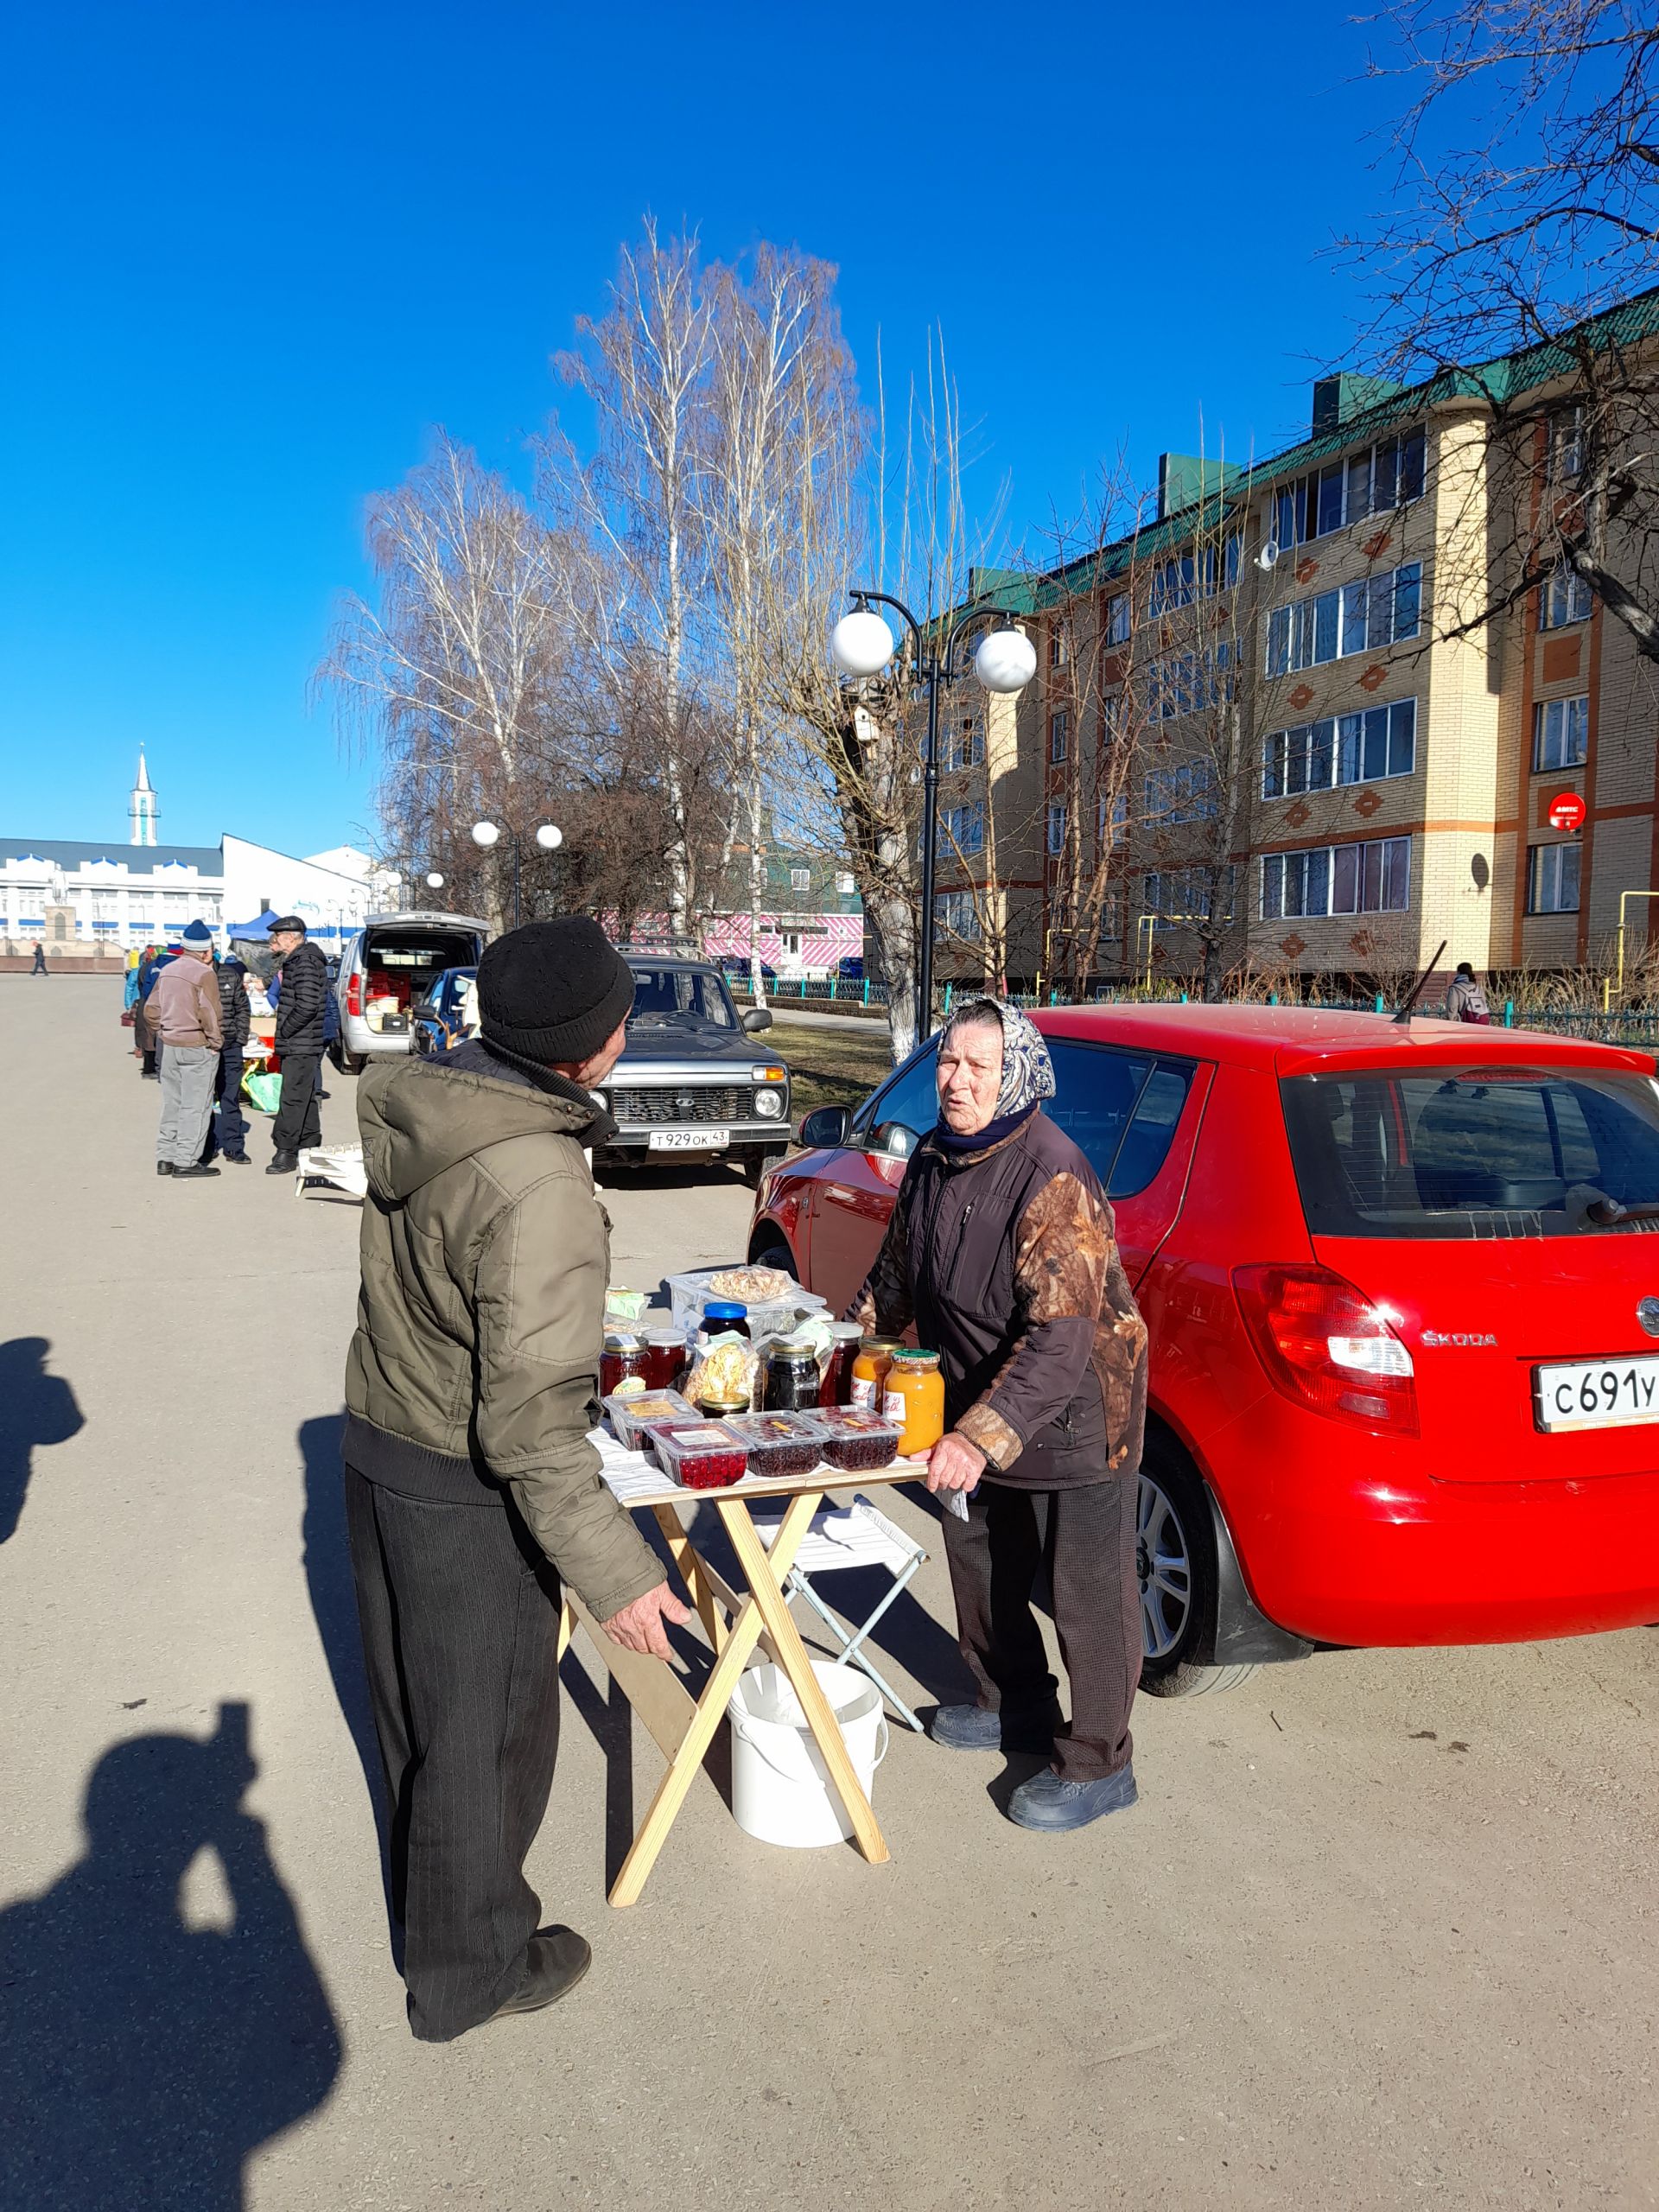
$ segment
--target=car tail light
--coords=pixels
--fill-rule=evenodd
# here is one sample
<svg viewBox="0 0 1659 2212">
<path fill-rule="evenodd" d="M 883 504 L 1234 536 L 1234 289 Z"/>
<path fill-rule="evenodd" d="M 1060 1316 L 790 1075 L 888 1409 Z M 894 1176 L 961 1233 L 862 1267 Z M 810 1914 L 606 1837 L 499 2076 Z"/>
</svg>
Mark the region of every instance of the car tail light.
<svg viewBox="0 0 1659 2212">
<path fill-rule="evenodd" d="M 360 972 L 354 971 L 348 976 L 346 995 L 346 1011 L 349 1016 L 360 1019 L 362 1015 L 362 981 Z"/>
<path fill-rule="evenodd" d="M 1338 1274 L 1321 1267 L 1262 1265 L 1236 1268 L 1232 1277 L 1242 1315 L 1271 1382 L 1287 1397 L 1326 1416 L 1380 1433 L 1415 1435 L 1419 1426 L 1413 1363 L 1409 1350 L 1394 1331 L 1385 1313 Z"/>
</svg>

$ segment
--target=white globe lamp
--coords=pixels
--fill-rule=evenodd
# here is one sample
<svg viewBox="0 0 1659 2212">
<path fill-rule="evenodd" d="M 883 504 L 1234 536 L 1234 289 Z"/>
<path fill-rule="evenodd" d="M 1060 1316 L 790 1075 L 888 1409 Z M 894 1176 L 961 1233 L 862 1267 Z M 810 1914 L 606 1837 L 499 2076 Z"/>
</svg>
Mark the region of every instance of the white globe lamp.
<svg viewBox="0 0 1659 2212">
<path fill-rule="evenodd" d="M 474 841 L 477 845 L 486 850 L 493 848 L 499 842 L 501 833 L 499 829 L 493 822 L 481 821 L 474 825 L 471 834 Z"/>
<path fill-rule="evenodd" d="M 442 888 L 445 881 L 444 876 L 440 872 L 433 871 L 427 874 L 425 882 L 428 887 L 435 890 Z"/>
<path fill-rule="evenodd" d="M 535 832 L 535 842 L 543 851 L 552 852 L 557 850 L 563 844 L 563 832 L 556 824 L 545 823 L 537 827 Z"/>
<path fill-rule="evenodd" d="M 1020 692 L 1036 674 L 1037 652 L 1029 637 L 1019 629 L 1009 627 L 989 632 L 976 649 L 973 664 L 979 682 L 987 691 L 995 694 L 1009 695 Z"/>
<path fill-rule="evenodd" d="M 867 607 L 850 611 L 837 622 L 830 636 L 830 652 L 836 666 L 846 675 L 859 678 L 875 675 L 890 662 L 897 647 L 893 634 L 884 619 L 874 610 Z"/>
</svg>

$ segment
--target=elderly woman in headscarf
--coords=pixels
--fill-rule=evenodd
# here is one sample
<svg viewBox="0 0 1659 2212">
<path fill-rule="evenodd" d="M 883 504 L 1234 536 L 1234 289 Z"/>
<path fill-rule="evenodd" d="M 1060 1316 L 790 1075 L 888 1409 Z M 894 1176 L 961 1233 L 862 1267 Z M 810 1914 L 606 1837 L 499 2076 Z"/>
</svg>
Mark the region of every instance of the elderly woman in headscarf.
<svg viewBox="0 0 1659 2212">
<path fill-rule="evenodd" d="M 975 1704 L 941 1706 L 931 1727 L 935 1740 L 951 1748 L 1037 1751 L 1052 1763 L 1014 1791 L 1009 1816 L 1027 1828 L 1071 1830 L 1135 1802 L 1128 1718 L 1141 1662 L 1135 1554 L 1138 1474 L 1146 1407 L 1147 1333 L 1117 1254 L 1111 1210 L 1088 1160 L 1039 1106 L 1056 1089 L 1043 1037 L 1020 1011 L 991 997 L 963 1004 L 944 1030 L 937 1062 L 940 1119 L 911 1158 L 880 1255 L 849 1313 L 870 1332 L 896 1338 L 913 1325 L 923 1347 L 938 1350 L 946 1395 L 946 1433 L 928 1459 L 928 1488 L 957 1495 L 943 1523 L 963 1656 L 978 1689 Z M 1071 1706 L 1065 1724 L 1030 1595 L 1045 1565 Z"/>
</svg>

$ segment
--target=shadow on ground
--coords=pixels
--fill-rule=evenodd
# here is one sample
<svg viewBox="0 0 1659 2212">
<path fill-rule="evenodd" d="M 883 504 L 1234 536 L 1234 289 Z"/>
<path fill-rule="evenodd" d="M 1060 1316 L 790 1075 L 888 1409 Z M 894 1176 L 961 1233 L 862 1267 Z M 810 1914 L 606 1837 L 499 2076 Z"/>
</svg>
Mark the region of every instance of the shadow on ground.
<svg viewBox="0 0 1659 2212">
<path fill-rule="evenodd" d="M 11 1905 L 0 1917 L 0 2202 L 10 2211 L 241 2212 L 245 2163 L 253 2152 L 322 2105 L 340 2069 L 338 2028 L 259 1823 L 241 1804 L 257 1770 L 249 1753 L 247 1707 L 225 1704 L 213 1738 L 148 1733 L 112 1745 L 91 1770 L 85 1799 L 86 1854 L 41 1896 Z M 203 1851 L 215 1856 L 232 1916 L 227 1926 L 188 1925 L 181 1905 L 182 1878 Z"/>
<path fill-rule="evenodd" d="M 66 1380 L 46 1372 L 50 1341 L 40 1337 L 23 1337 L 0 1344 L 0 1544 L 10 1538 L 18 1527 L 31 1477 L 34 1450 L 40 1446 L 61 1443 L 74 1436 L 85 1424 L 72 1387 Z"/>
</svg>

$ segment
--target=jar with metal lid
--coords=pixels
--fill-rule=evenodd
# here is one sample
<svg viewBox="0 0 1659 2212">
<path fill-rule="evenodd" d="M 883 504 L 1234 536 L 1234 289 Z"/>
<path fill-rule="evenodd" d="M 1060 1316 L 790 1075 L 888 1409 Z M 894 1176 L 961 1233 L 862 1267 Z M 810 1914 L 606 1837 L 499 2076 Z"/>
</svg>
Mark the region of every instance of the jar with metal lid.
<svg viewBox="0 0 1659 2212">
<path fill-rule="evenodd" d="M 828 1361 L 820 1385 L 817 1402 L 820 1407 L 840 1406 L 852 1403 L 854 1365 L 861 1339 L 862 1331 L 857 1323 L 839 1322 L 830 1325 L 831 1344 Z"/>
<path fill-rule="evenodd" d="M 626 1379 L 638 1378 L 643 1388 L 646 1367 L 645 1346 L 638 1334 L 619 1332 L 607 1333 L 604 1338 L 600 1363 L 600 1397 L 615 1395 Z"/>
<path fill-rule="evenodd" d="M 749 1395 L 726 1393 L 699 1397 L 696 1402 L 699 1411 L 710 1420 L 721 1420 L 731 1415 L 747 1414 L 750 1409 Z"/>
<path fill-rule="evenodd" d="M 893 1355 L 899 1348 L 899 1340 L 871 1337 L 864 1338 L 852 1364 L 851 1405 L 870 1410 L 880 1411 L 883 1384 Z"/>
<path fill-rule="evenodd" d="M 897 1456 L 907 1458 L 927 1451 L 942 1440 L 944 1426 L 944 1389 L 938 1354 L 926 1350 L 899 1350 L 894 1352 L 885 1380 L 882 1409 L 885 1418 L 900 1429 Z"/>
<path fill-rule="evenodd" d="M 644 1344 L 645 1371 L 649 1384 L 652 1389 L 677 1389 L 685 1374 L 688 1363 L 687 1345 L 682 1332 L 673 1330 L 653 1330 L 646 1332 Z"/>
<path fill-rule="evenodd" d="M 818 1404 L 820 1382 L 817 1357 L 809 1345 L 772 1344 L 766 1356 L 761 1410 L 767 1412 L 798 1412 L 814 1409 Z"/>
</svg>

